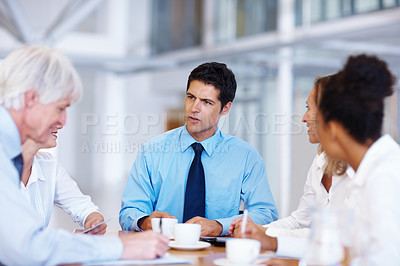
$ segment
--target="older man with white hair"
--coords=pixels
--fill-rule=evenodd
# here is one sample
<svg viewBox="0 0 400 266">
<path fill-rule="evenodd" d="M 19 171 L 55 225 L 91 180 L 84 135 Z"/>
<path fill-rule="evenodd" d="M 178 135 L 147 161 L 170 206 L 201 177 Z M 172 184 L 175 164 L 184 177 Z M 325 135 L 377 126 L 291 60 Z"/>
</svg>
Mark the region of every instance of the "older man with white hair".
<svg viewBox="0 0 400 266">
<path fill-rule="evenodd" d="M 19 189 L 22 168 L 21 145 L 29 138 L 39 143 L 45 143 L 51 136 L 51 129 L 57 126 L 63 126 L 66 122 L 66 108 L 81 97 L 82 89 L 80 80 L 70 61 L 63 55 L 57 51 L 43 46 L 26 45 L 14 51 L 2 62 L 0 72 L 0 192 L 1 198 L 0 203 L 0 264 L 13 265 L 53 265 L 63 263 L 67 263 L 123 259 L 137 259 L 154 258 L 163 255 L 167 249 L 168 239 L 161 235 L 150 231 L 118 237 L 110 236 L 98 236 L 74 235 L 64 230 L 50 230 L 42 227 L 39 217 Z"/>
</svg>

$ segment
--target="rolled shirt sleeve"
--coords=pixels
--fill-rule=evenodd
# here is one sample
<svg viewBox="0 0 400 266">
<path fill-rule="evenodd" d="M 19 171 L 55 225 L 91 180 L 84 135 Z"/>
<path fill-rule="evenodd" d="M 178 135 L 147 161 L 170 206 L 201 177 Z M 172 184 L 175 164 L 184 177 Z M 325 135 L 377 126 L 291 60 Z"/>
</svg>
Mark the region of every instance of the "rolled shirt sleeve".
<svg viewBox="0 0 400 266">
<path fill-rule="evenodd" d="M 57 170 L 57 176 L 55 192 L 55 205 L 61 208 L 69 214 L 70 214 L 73 220 L 79 223 L 83 228 L 87 216 L 94 212 L 100 212 L 98 207 L 92 202 L 91 197 L 82 193 L 77 184 L 58 163 Z"/>
</svg>

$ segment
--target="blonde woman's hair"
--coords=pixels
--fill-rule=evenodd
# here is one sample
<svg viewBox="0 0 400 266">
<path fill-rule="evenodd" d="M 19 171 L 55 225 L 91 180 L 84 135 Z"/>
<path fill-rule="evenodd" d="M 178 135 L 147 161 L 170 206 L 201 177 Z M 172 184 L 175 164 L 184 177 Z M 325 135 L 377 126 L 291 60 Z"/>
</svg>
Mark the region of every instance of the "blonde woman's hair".
<svg viewBox="0 0 400 266">
<path fill-rule="evenodd" d="M 326 162 L 324 166 L 324 174 L 326 174 L 329 176 L 338 175 L 338 176 L 342 175 L 346 172 L 347 168 L 347 163 L 342 160 L 340 160 L 332 159 L 327 156 L 326 157 Z M 330 75 L 321 77 L 317 77 L 315 80 L 315 84 L 314 86 L 316 91 L 315 96 L 315 100 L 316 106 L 319 106 L 323 90 L 324 90 L 325 86 L 331 78 L 333 76 L 337 74 L 332 74 L 334 75 Z M 321 144 L 318 147 L 318 154 L 321 154 L 323 151 Z"/>
<path fill-rule="evenodd" d="M 70 60 L 64 55 L 58 51 L 44 46 L 34 45 L 24 45 L 14 51 L 4 59 L 1 65 L 0 72 L 0 104 L 8 108 L 18 110 L 24 106 L 24 95 L 26 91 L 33 90 L 39 95 L 39 99 L 42 104 L 47 104 L 69 97 L 74 102 L 80 99 L 82 92 L 82 85 L 79 77 Z"/>
</svg>

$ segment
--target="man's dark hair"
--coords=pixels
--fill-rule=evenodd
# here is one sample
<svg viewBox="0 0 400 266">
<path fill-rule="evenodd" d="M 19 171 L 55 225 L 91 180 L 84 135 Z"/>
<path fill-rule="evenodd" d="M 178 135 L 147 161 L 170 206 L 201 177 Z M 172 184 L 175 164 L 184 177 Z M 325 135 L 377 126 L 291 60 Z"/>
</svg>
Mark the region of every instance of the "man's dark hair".
<svg viewBox="0 0 400 266">
<path fill-rule="evenodd" d="M 187 87 L 187 91 L 192 81 L 197 80 L 209 85 L 213 85 L 217 89 L 219 90 L 219 94 L 218 98 L 221 102 L 221 110 L 228 102 L 232 102 L 234 99 L 237 86 L 234 73 L 223 63 L 213 62 L 208 62 L 200 65 L 194 69 L 192 71 L 188 78 Z"/>
</svg>

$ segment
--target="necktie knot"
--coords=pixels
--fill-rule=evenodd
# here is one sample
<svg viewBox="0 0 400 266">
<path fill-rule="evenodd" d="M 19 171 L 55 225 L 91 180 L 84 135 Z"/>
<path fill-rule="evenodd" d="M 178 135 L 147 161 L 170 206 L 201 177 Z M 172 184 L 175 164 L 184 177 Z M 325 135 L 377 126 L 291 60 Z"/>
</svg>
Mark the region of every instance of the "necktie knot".
<svg viewBox="0 0 400 266">
<path fill-rule="evenodd" d="M 197 143 L 193 143 L 191 146 L 193 149 L 195 153 L 195 155 L 201 155 L 202 151 L 204 150 L 203 146 L 199 143 L 195 142 Z"/>
</svg>

